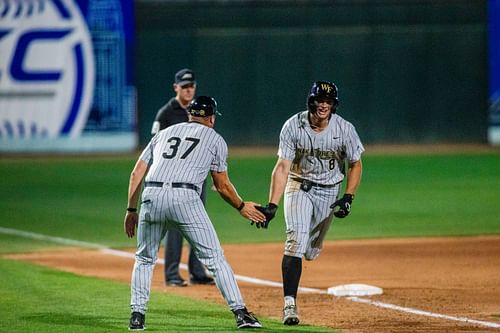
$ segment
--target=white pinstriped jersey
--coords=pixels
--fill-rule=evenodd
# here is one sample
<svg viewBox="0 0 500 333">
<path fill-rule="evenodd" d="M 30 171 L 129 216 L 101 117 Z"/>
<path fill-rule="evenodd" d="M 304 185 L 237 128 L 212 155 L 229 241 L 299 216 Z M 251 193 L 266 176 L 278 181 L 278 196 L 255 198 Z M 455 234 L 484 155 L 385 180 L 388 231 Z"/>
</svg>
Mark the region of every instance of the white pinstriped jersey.
<svg viewBox="0 0 500 333">
<path fill-rule="evenodd" d="M 209 170 L 213 171 L 222 172 L 227 170 L 227 161 L 228 148 L 224 139 L 213 129 L 199 123 L 193 122 L 188 123 L 180 123 L 166 128 L 157 133 L 151 140 L 142 153 L 140 159 L 147 163 L 150 167 L 148 173 L 145 178 L 146 181 L 157 181 L 167 183 L 178 182 L 191 183 L 201 188 L 202 184 L 206 178 Z"/>
<path fill-rule="evenodd" d="M 304 111 L 294 115 L 286 121 L 281 130 L 278 156 L 283 159 L 293 161 L 289 175 L 292 177 L 298 177 L 322 184 L 335 184 L 343 180 L 344 176 L 343 169 L 345 160 L 352 162 L 359 160 L 364 149 L 359 137 L 353 125 L 338 115 L 333 114 L 327 127 L 320 132 L 315 132 L 311 127 L 308 120 L 308 111 Z"/>
<path fill-rule="evenodd" d="M 233 272 L 225 257 L 214 227 L 206 211 L 199 194 L 190 188 L 184 188 L 164 186 L 146 186 L 142 192 L 137 238 L 138 238 L 136 255 L 131 284 L 131 311 L 145 313 L 149 299 L 152 277 L 160 244 L 168 230 L 176 229 L 188 241 L 197 257 L 213 275 L 218 288 L 231 310 L 242 309 L 245 305 Z M 209 170 L 222 172 L 227 170 L 227 145 L 223 138 L 213 129 L 195 122 L 187 123 L 185 122 L 170 126 L 156 134 L 139 157 L 150 166 L 145 180 L 166 183 L 191 183 L 201 188 Z"/>
</svg>

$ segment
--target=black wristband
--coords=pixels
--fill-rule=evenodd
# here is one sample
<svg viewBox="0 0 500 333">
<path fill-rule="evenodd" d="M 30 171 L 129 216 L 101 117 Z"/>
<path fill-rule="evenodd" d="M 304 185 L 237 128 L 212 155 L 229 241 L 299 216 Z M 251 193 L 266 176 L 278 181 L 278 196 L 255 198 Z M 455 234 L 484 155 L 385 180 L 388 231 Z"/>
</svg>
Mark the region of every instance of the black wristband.
<svg viewBox="0 0 500 333">
<path fill-rule="evenodd" d="M 132 208 L 130 207 L 126 209 L 128 210 L 126 211 L 131 212 L 137 212 L 137 208 Z"/>
<path fill-rule="evenodd" d="M 279 206 L 273 203 L 269 202 L 268 205 L 269 208 L 273 209 L 277 209 L 278 207 Z"/>
<path fill-rule="evenodd" d="M 244 201 L 242 201 L 240 205 L 239 206 L 238 208 L 237 206 L 237 210 L 240 211 L 243 209 L 245 205 Z"/>
</svg>

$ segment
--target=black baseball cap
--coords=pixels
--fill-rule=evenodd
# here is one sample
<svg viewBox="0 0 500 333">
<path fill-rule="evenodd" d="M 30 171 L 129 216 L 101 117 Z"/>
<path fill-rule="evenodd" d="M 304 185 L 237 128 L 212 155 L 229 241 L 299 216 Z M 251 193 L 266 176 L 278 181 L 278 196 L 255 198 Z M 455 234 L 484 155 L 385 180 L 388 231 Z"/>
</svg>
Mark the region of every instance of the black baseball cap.
<svg viewBox="0 0 500 333">
<path fill-rule="evenodd" d="M 215 99 L 209 96 L 198 96 L 192 100 L 190 104 L 187 109 L 189 114 L 193 116 L 204 117 L 210 116 L 215 114 L 220 115 L 222 114 L 218 110 L 217 103 Z"/>
<path fill-rule="evenodd" d="M 194 73 L 191 69 L 186 68 L 178 71 L 175 75 L 175 84 L 182 86 L 190 84 L 194 84 L 196 83 Z"/>
</svg>

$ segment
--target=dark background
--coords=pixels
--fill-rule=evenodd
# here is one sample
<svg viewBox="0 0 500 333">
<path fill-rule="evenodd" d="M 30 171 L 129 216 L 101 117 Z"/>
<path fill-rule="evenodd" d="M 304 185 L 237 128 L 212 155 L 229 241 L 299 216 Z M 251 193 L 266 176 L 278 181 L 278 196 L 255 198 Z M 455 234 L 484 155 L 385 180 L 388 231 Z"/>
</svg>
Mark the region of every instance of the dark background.
<svg viewBox="0 0 500 333">
<path fill-rule="evenodd" d="M 149 140 L 151 125 L 157 110 L 174 94 L 172 87 L 175 71 L 185 67 L 193 68 L 197 76 L 199 95 L 210 95 L 216 98 L 223 116 L 218 118 L 216 128 L 225 138 L 229 145 L 277 145 L 279 132 L 284 121 L 293 114 L 304 109 L 307 93 L 314 80 L 331 80 L 339 87 L 340 106 L 338 112 L 355 125 L 363 143 L 483 143 L 487 141 L 488 101 L 486 1 L 388 1 L 152 1 L 142 0 L 135 3 L 136 19 L 136 73 L 140 143 L 144 145 Z"/>
</svg>

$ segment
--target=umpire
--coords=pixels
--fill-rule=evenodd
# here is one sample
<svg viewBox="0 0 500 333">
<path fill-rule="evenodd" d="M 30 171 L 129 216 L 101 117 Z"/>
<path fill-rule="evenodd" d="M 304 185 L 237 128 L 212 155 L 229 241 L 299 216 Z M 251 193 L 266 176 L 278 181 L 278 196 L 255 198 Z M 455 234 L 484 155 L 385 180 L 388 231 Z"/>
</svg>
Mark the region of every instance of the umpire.
<svg viewBox="0 0 500 333">
<path fill-rule="evenodd" d="M 190 69 L 186 68 L 180 70 L 176 73 L 173 86 L 176 96 L 172 98 L 158 111 L 151 131 L 152 135 L 156 135 L 161 130 L 178 123 L 187 122 L 188 118 L 187 108 L 194 97 L 196 92 L 196 82 L 194 72 Z M 183 236 L 176 230 L 169 230 L 166 235 L 165 240 L 165 283 L 170 286 L 175 286 L 184 287 L 188 285 L 186 281 L 180 276 L 179 269 L 181 258 L 183 242 Z M 196 257 L 193 250 L 190 249 L 188 265 L 191 284 L 215 284 L 213 278 L 209 276 L 206 269 L 203 265 Z M 206 180 L 202 188 L 201 198 L 204 205 L 206 201 Z"/>
</svg>

